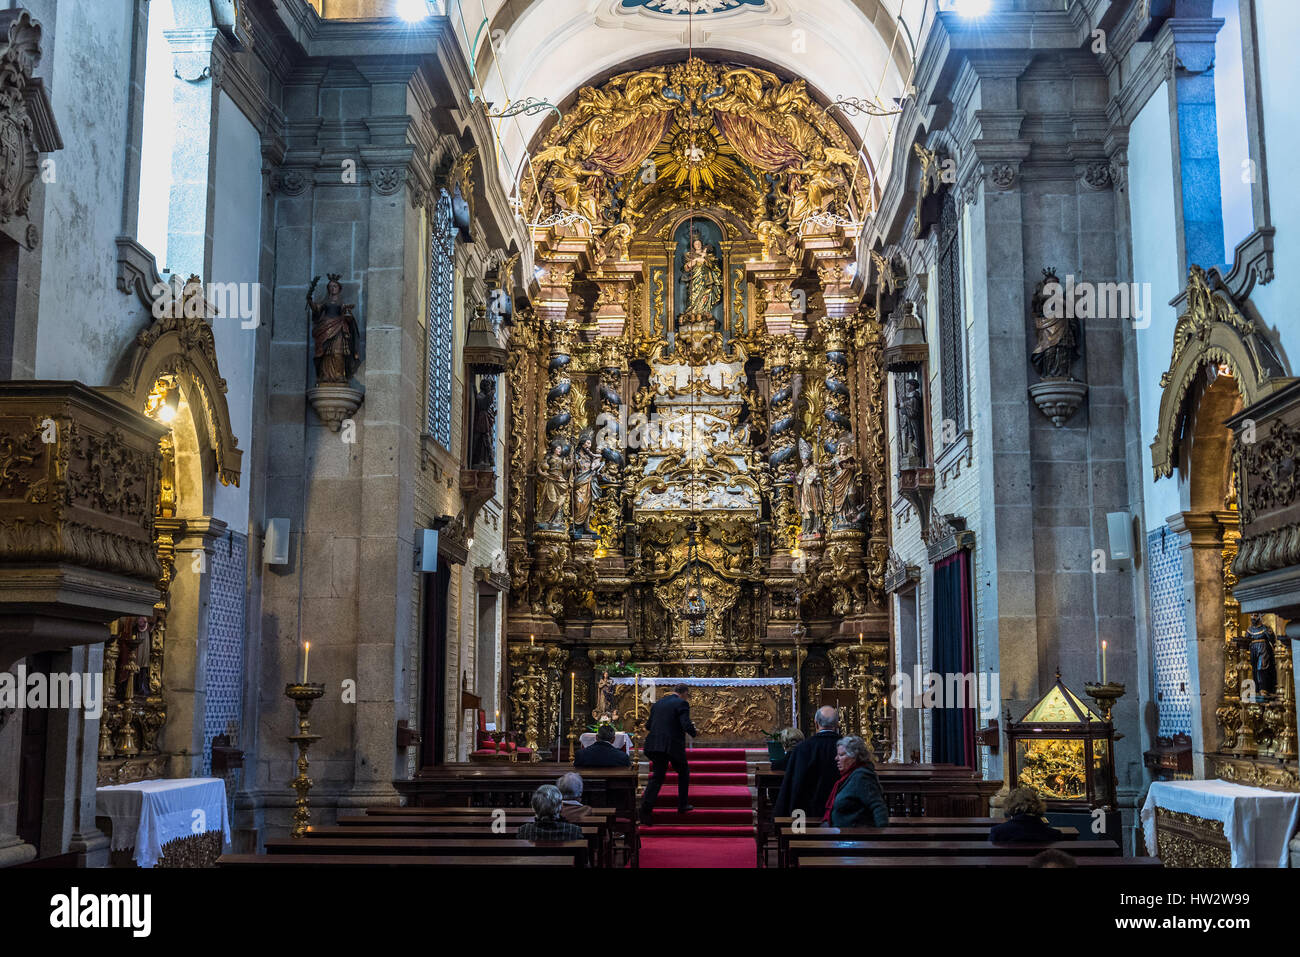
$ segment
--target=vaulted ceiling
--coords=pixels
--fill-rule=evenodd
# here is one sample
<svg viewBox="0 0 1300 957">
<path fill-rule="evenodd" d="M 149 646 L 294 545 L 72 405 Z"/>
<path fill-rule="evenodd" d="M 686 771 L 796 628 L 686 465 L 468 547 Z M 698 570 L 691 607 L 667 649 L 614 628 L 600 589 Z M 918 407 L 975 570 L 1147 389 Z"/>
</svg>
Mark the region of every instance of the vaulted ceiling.
<svg viewBox="0 0 1300 957">
<path fill-rule="evenodd" d="M 814 97 L 828 102 L 839 97 L 876 98 L 887 107 L 902 94 L 910 75 L 913 50 L 934 18 L 934 0 L 462 0 L 449 0 L 446 12 L 470 59 L 483 95 L 499 109 L 507 102 L 534 97 L 565 107 L 581 87 L 626 70 L 680 56 L 684 61 L 688 48 L 701 55 L 748 61 L 806 81 Z M 497 127 L 501 143 L 500 170 L 508 192 L 512 192 L 529 148 L 536 148 L 538 130 L 555 118 L 551 113 L 503 120 Z M 838 116 L 879 171 L 890 132 L 890 117 Z"/>
</svg>

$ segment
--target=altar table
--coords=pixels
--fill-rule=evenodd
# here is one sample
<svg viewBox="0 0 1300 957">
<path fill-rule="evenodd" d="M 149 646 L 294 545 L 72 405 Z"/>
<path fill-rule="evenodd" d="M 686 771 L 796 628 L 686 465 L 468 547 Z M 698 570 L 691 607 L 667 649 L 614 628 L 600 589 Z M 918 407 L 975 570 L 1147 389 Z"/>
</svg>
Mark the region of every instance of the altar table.
<svg viewBox="0 0 1300 957">
<path fill-rule="evenodd" d="M 629 753 L 631 752 L 631 738 L 626 732 L 616 731 L 613 746 L 617 749 Z M 595 743 L 597 739 L 596 733 L 592 732 L 585 732 L 579 736 L 579 743 L 582 748 L 588 747 Z"/>
<path fill-rule="evenodd" d="M 1153 782 L 1141 811 L 1141 816 L 1148 853 L 1154 856 L 1167 857 L 1172 849 L 1177 853 L 1179 842 L 1170 840 L 1176 831 L 1191 832 L 1190 843 L 1197 844 L 1196 827 L 1217 833 L 1221 825 L 1223 839 L 1227 842 L 1232 867 L 1286 867 L 1288 863 L 1288 844 L 1300 821 L 1300 794 L 1270 790 L 1217 780 Z M 1164 855 L 1157 850 L 1162 843 L 1166 849 Z M 1176 866 L 1181 861 L 1165 861 Z"/>
<path fill-rule="evenodd" d="M 797 726 L 797 706 L 793 677 L 712 678 L 698 677 L 633 677 L 610 678 L 615 687 L 615 702 L 622 721 L 635 721 L 637 713 L 643 721 L 651 703 L 680 683 L 690 687 L 691 717 L 700 734 L 694 743 L 761 746 L 767 733 L 786 726 Z"/>
<path fill-rule="evenodd" d="M 143 868 L 152 868 L 163 855 L 163 847 L 171 841 L 214 832 L 220 834 L 223 845 L 231 843 L 224 782 L 217 778 L 183 778 L 143 781 L 136 783 L 96 788 L 97 816 L 108 817 L 112 822 L 112 850 L 134 849 L 134 860 Z"/>
</svg>

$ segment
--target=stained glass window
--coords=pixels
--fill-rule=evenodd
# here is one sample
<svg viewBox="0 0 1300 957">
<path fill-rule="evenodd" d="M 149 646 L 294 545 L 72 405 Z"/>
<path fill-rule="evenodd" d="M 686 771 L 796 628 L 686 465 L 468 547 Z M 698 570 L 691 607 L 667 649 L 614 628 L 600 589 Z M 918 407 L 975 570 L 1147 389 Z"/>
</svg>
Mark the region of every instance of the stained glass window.
<svg viewBox="0 0 1300 957">
<path fill-rule="evenodd" d="M 451 402 L 453 383 L 455 243 L 456 228 L 453 220 L 451 196 L 443 189 L 436 204 L 431 235 L 427 327 L 427 377 L 426 431 L 438 442 L 448 449 L 451 444 Z"/>
</svg>

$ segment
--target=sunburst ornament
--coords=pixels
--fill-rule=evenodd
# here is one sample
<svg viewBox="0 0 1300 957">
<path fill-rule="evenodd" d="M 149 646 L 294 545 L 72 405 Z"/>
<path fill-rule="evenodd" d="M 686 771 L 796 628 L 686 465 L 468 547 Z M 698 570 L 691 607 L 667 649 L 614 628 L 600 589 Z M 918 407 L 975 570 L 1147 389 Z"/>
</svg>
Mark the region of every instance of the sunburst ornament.
<svg viewBox="0 0 1300 957">
<path fill-rule="evenodd" d="M 685 183 L 691 191 L 716 188 L 719 180 L 731 177 L 745 175 L 733 148 L 707 128 L 688 129 L 679 127 L 662 143 L 657 147 L 652 155 L 656 166 L 656 176 L 671 182 L 673 187 L 680 187 Z"/>
</svg>

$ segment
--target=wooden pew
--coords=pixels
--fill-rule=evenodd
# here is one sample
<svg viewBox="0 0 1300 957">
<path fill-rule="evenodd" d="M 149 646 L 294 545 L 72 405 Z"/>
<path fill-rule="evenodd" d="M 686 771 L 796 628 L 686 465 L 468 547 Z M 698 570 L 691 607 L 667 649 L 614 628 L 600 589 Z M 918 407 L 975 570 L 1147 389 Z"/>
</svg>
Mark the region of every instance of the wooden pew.
<svg viewBox="0 0 1300 957">
<path fill-rule="evenodd" d="M 366 817 L 415 817 L 433 815 L 445 817 L 458 817 L 473 818 L 490 815 L 498 809 L 487 807 L 436 806 L 401 807 L 394 806 L 374 806 L 366 808 Z M 612 818 L 617 815 L 617 809 L 608 807 L 589 807 L 589 816 Z M 508 815 L 524 815 L 531 818 L 532 814 L 531 806 L 526 807 L 506 807 L 501 809 Z"/>
<path fill-rule="evenodd" d="M 794 825 L 778 825 L 777 836 L 778 868 L 787 866 L 789 843 L 796 840 L 815 841 L 969 841 L 988 843 L 990 827 L 983 825 L 970 826 L 944 825 L 930 827 L 914 826 L 892 826 L 884 828 L 847 828 L 813 827 L 798 831 L 794 830 Z M 1078 839 L 1077 828 L 1060 828 L 1062 841 L 1069 841 Z M 927 819 L 914 819 L 922 822 Z"/>
<path fill-rule="evenodd" d="M 987 828 L 1005 821 L 1003 817 L 925 817 L 890 817 L 888 826 L 892 828 L 905 827 L 928 827 L 951 826 L 972 827 L 981 826 Z M 776 817 L 773 822 L 778 826 L 789 826 L 796 822 L 793 816 Z M 808 822 L 805 818 L 805 825 L 811 830 L 819 826 L 817 822 Z"/>
<path fill-rule="evenodd" d="M 987 815 L 989 798 L 1001 789 L 1001 781 L 986 781 L 969 767 L 941 764 L 903 764 L 881 763 L 875 766 L 891 818 L 942 818 Z M 757 810 L 756 835 L 759 866 L 765 866 L 769 842 L 775 837 L 773 810 L 784 775 L 784 771 L 774 771 L 764 762 L 755 772 Z M 822 809 L 805 809 L 816 818 L 820 819 Z"/>
<path fill-rule="evenodd" d="M 639 839 L 637 835 L 637 794 L 639 768 L 574 769 L 571 764 L 539 762 L 488 764 L 453 763 L 422 769 L 411 780 L 394 780 L 394 786 L 409 808 L 443 807 L 530 808 L 532 795 L 541 784 L 553 784 L 561 774 L 575 770 L 584 780 L 584 801 L 595 807 L 612 808 L 616 811 L 616 829 L 620 836 L 623 850 L 632 866 L 638 866 Z"/>
<path fill-rule="evenodd" d="M 431 808 L 383 808 L 385 812 L 396 810 L 409 813 L 394 814 L 388 813 L 339 816 L 335 822 L 338 826 L 374 828 L 381 827 L 439 827 L 444 826 L 489 827 L 503 814 L 507 833 L 513 835 L 521 824 L 535 819 L 531 809 L 514 808 L 502 809 L 478 808 Z M 600 853 L 595 866 L 614 867 L 615 836 L 619 833 L 617 815 L 614 808 L 589 808 L 587 816 L 574 822 L 583 827 L 599 827 Z M 378 810 L 370 807 L 369 812 Z"/>
<path fill-rule="evenodd" d="M 304 837 L 312 840 L 331 839 L 348 839 L 369 842 L 386 839 L 414 840 L 425 839 L 468 839 L 515 840 L 518 824 L 501 834 L 493 833 L 487 824 L 458 823 L 453 825 L 405 826 L 380 828 L 372 827 L 345 827 L 333 826 L 309 827 Z M 580 829 L 588 847 L 587 865 L 593 867 L 610 866 L 606 829 L 600 826 L 585 826 Z"/>
<path fill-rule="evenodd" d="M 1120 857 L 1120 848 L 1115 841 L 1068 841 L 1039 844 L 995 844 L 973 841 L 801 841 L 790 841 L 787 851 L 788 867 L 798 867 L 802 861 L 812 857 L 899 857 L 903 858 L 1014 857 L 1032 857 L 1045 850 L 1051 849 L 1060 850 L 1074 857 Z"/>
<path fill-rule="evenodd" d="M 576 867 L 576 861 L 573 855 L 491 855 L 426 856 L 422 855 L 366 855 L 354 854 L 332 855 L 310 854 L 225 854 L 217 860 L 217 867 L 238 869 L 251 867 L 372 868 L 513 867 Z"/>
<path fill-rule="evenodd" d="M 1006 855 L 996 856 L 969 856 L 943 857 L 808 857 L 800 863 L 801 868 L 814 867 L 844 868 L 849 867 L 887 868 L 938 867 L 1005 867 L 1024 868 L 1029 866 L 1034 857 Z M 1073 859 L 1077 867 L 1114 867 L 1159 868 L 1164 866 L 1159 858 L 1143 857 L 1078 856 Z"/>
<path fill-rule="evenodd" d="M 437 857 L 479 856 L 485 858 L 531 856 L 563 856 L 571 858 L 577 867 L 585 866 L 588 854 L 587 840 L 539 844 L 510 838 L 473 837 L 468 838 L 413 839 L 389 838 L 368 840 L 347 838 L 285 839 L 272 839 L 265 842 L 266 855 L 369 855 L 376 856 L 413 855 Z"/>
</svg>

